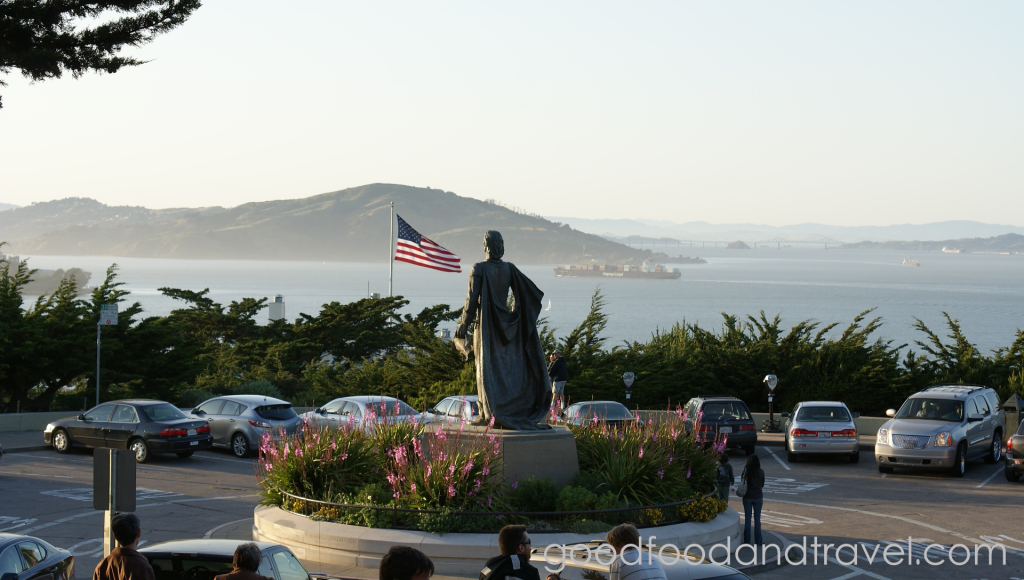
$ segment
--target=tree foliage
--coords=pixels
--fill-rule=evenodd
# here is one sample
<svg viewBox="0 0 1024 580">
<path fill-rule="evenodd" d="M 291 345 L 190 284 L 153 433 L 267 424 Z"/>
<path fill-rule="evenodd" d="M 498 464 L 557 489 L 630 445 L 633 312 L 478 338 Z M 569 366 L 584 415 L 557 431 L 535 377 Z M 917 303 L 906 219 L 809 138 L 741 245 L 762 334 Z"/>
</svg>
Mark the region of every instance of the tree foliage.
<svg viewBox="0 0 1024 580">
<path fill-rule="evenodd" d="M 35 81 L 59 78 L 66 72 L 77 78 L 90 71 L 114 73 L 126 66 L 136 66 L 146 62 L 120 54 L 128 46 L 137 47 L 152 41 L 155 37 L 184 23 L 201 4 L 200 0 L 130 0 L 108 1 L 58 0 L 0 0 L 0 74 L 7 74 L 13 69 L 19 69 L 23 75 Z M 0 78 L 0 87 L 5 84 Z"/>
</svg>

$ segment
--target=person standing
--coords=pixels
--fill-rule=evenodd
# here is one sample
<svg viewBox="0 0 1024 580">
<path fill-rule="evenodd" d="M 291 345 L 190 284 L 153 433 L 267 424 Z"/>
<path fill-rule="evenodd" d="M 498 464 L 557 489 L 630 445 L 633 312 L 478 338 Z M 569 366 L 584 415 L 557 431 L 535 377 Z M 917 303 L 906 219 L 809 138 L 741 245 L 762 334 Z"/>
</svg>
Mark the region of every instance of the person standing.
<svg viewBox="0 0 1024 580">
<path fill-rule="evenodd" d="M 567 364 L 560 350 L 555 350 L 550 357 L 550 363 L 548 367 L 548 374 L 551 384 L 553 403 L 557 409 L 563 409 L 565 405 L 563 396 L 564 394 L 564 387 L 567 380 Z"/>
<path fill-rule="evenodd" d="M 498 536 L 498 542 L 501 555 L 489 559 L 480 573 L 480 580 L 504 580 L 508 577 L 518 578 L 522 580 L 540 580 L 538 570 L 529 563 L 531 557 L 532 543 L 524 525 L 510 525 L 503 527 Z"/>
<path fill-rule="evenodd" d="M 733 468 L 729 462 L 729 458 L 727 454 L 723 452 L 719 458 L 719 465 L 717 469 L 716 483 L 718 484 L 719 498 L 723 501 L 728 502 L 730 489 L 735 480 Z"/>
<path fill-rule="evenodd" d="M 609 580 L 667 580 L 666 573 L 656 558 L 647 557 L 647 563 L 639 549 L 641 541 L 637 528 L 631 524 L 620 524 L 607 533 L 606 540 L 616 555 L 609 568 Z"/>
<path fill-rule="evenodd" d="M 116 514 L 111 520 L 111 531 L 118 545 L 96 567 L 93 574 L 93 580 L 155 580 L 154 571 L 147 558 L 137 552 L 138 542 L 141 536 L 141 524 L 139 519 L 134 513 Z"/>
<path fill-rule="evenodd" d="M 746 493 L 743 497 L 743 502 L 745 518 L 744 531 L 744 544 L 751 544 L 751 528 L 753 519 L 754 534 L 753 538 L 756 545 L 763 545 L 761 525 L 761 514 L 763 503 L 763 489 L 765 482 L 765 474 L 760 465 L 760 461 L 757 455 L 752 455 L 747 458 L 746 466 L 741 476 L 742 480 L 746 482 L 747 486 Z"/>
<path fill-rule="evenodd" d="M 381 560 L 379 568 L 379 580 L 428 580 L 435 570 L 432 561 L 420 550 L 406 546 L 392 546 Z"/>
<path fill-rule="evenodd" d="M 232 563 L 234 569 L 229 573 L 215 576 L 214 580 L 273 580 L 273 579 L 257 573 L 262 559 L 261 551 L 255 543 L 250 542 L 241 544 L 235 550 Z"/>
</svg>

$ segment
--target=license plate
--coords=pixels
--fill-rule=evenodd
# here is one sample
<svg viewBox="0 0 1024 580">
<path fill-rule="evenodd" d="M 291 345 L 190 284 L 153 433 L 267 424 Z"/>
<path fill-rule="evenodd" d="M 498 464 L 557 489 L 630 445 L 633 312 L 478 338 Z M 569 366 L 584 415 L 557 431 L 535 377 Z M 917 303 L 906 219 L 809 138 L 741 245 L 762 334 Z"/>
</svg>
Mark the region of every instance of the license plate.
<svg viewBox="0 0 1024 580">
<path fill-rule="evenodd" d="M 189 443 L 191 444 L 189 445 L 193 446 L 197 446 L 199 442 L 197 441 L 193 441 Z"/>
<path fill-rule="evenodd" d="M 817 435 L 818 438 L 831 438 L 831 432 L 818 432 Z"/>
<path fill-rule="evenodd" d="M 723 433 L 732 433 L 732 427 L 730 426 L 724 426 L 720 428 L 720 432 Z"/>
<path fill-rule="evenodd" d="M 187 431 L 187 435 L 190 436 L 196 435 L 197 431 L 196 429 L 188 429 Z"/>
</svg>

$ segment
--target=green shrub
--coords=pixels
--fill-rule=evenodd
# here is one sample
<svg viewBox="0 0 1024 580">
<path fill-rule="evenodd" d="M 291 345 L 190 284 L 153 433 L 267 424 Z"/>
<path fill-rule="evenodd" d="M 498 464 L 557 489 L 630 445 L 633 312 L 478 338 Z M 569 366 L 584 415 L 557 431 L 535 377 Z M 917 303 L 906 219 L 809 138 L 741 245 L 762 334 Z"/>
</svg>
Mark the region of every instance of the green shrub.
<svg viewBox="0 0 1024 580">
<path fill-rule="evenodd" d="M 572 522 L 569 524 L 568 528 L 571 533 L 582 534 L 595 534 L 609 531 L 612 529 L 612 525 L 603 521 L 589 519 L 585 519 L 580 521 Z"/>
<path fill-rule="evenodd" d="M 190 409 L 194 408 L 205 401 L 216 396 L 215 394 L 207 390 L 196 389 L 185 391 L 179 396 L 178 403 L 178 407 Z"/>
<path fill-rule="evenodd" d="M 272 383 L 266 380 L 257 380 L 244 383 L 232 389 L 233 393 L 239 395 L 258 395 L 280 399 L 282 395 L 279 389 Z"/>
<path fill-rule="evenodd" d="M 602 487 L 607 488 L 605 479 L 599 474 L 594 472 L 581 470 L 574 477 L 570 485 L 577 487 L 582 487 L 596 493 L 601 493 Z"/>
<path fill-rule="evenodd" d="M 597 509 L 596 506 L 598 498 L 597 494 L 583 487 L 566 486 L 559 493 L 557 500 L 557 507 L 558 511 L 584 511 Z"/>
<path fill-rule="evenodd" d="M 509 499 L 513 509 L 520 511 L 542 512 L 553 511 L 557 510 L 557 500 L 560 492 L 550 478 L 535 479 L 530 478 L 519 482 L 516 489 L 511 491 Z"/>
</svg>

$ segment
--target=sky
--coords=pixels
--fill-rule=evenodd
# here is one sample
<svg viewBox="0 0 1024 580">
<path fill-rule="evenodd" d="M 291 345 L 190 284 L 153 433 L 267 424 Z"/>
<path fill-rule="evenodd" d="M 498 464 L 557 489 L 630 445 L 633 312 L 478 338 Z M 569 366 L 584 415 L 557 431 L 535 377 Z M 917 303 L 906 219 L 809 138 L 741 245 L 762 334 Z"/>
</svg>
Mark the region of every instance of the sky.
<svg viewBox="0 0 1024 580">
<path fill-rule="evenodd" d="M 232 206 L 251 201 L 298 198 L 379 181 L 437 188 L 479 199 L 491 198 L 543 215 L 729 223 L 881 225 L 962 219 L 1024 225 L 1024 2 L 784 2 L 395 2 L 208 0 L 185 25 L 130 53 L 150 63 L 116 73 L 29 83 L 16 73 L 7 76 L 0 113 L 0 201 L 20 205 L 72 196 L 146 207 Z"/>
</svg>

